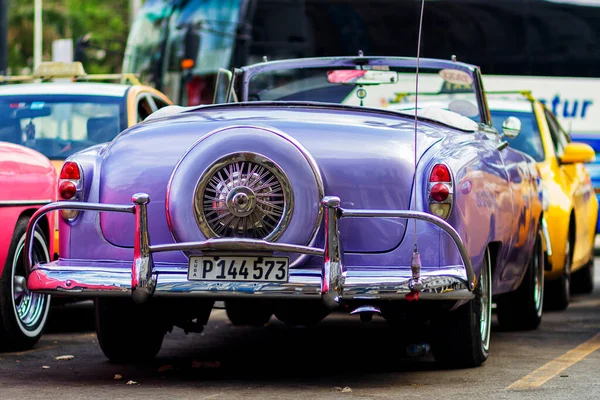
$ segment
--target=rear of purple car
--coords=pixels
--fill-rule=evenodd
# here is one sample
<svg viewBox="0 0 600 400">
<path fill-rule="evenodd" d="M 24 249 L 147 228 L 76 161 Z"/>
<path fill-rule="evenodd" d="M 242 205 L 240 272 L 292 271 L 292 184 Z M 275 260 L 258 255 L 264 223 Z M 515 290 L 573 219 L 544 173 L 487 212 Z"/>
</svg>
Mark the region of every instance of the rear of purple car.
<svg viewBox="0 0 600 400">
<path fill-rule="evenodd" d="M 108 145 L 93 147 L 70 158 L 63 169 L 58 187 L 63 201 L 45 206 L 33 216 L 29 232 L 44 213 L 60 209 L 60 260 L 30 266 L 28 288 L 36 292 L 96 298 L 98 340 L 106 356 L 114 362 L 134 362 L 153 357 L 159 352 L 164 334 L 175 325 L 189 331 L 202 331 L 215 300 L 225 300 L 229 320 L 235 325 L 264 325 L 273 316 L 290 325 L 313 325 L 336 309 L 367 318 L 378 313 L 391 322 L 431 323 L 431 348 L 437 361 L 454 366 L 478 366 L 488 358 L 492 295 L 504 311 L 501 323 L 512 329 L 534 329 L 542 319 L 544 240 L 542 196 L 533 159 L 508 147 L 502 136 L 492 129 L 477 67 L 442 60 L 421 60 L 422 82 L 470 84 L 472 93 L 446 97 L 434 108 L 410 110 L 401 113 L 369 107 L 365 99 L 376 97 L 386 85 L 396 90 L 414 81 L 414 58 L 347 57 L 268 62 L 235 70 L 227 96 L 240 98 L 240 102 L 169 111 L 126 130 Z"/>
</svg>

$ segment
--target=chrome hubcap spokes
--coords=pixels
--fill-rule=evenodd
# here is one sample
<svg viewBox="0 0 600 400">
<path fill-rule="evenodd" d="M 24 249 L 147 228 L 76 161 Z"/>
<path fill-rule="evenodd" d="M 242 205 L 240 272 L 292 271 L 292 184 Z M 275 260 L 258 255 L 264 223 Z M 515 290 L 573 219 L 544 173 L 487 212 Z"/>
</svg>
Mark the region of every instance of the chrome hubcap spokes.
<svg viewBox="0 0 600 400">
<path fill-rule="evenodd" d="M 22 256 L 24 248 L 24 240 L 21 240 L 17 248 L 13 262 L 12 268 L 13 276 L 11 288 L 14 310 L 19 323 L 24 331 L 33 332 L 37 331 L 40 327 L 40 323 L 43 319 L 48 306 L 48 302 L 49 296 L 30 292 L 27 288 L 24 274 L 25 270 L 22 261 Z M 34 263 L 48 259 L 48 254 L 39 245 L 37 236 L 34 242 L 33 259 Z"/>
<path fill-rule="evenodd" d="M 194 203 L 198 225 L 206 237 L 235 237 L 274 240 L 280 236 L 289 223 L 293 206 L 293 193 L 288 179 L 277 164 L 263 156 L 249 152 L 227 156 L 213 164 L 203 175 L 196 188 Z"/>
</svg>

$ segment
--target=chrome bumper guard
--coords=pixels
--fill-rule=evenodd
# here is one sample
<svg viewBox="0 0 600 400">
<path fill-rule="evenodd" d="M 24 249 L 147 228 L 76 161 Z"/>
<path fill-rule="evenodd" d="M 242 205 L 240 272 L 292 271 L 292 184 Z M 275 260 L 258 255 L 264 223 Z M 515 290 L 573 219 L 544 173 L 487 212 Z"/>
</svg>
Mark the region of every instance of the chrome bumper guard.
<svg viewBox="0 0 600 400">
<path fill-rule="evenodd" d="M 340 207 L 340 198 L 331 196 L 323 198 L 322 203 L 325 209 L 325 248 L 266 242 L 262 240 L 246 239 L 211 239 L 204 241 L 157 245 L 150 245 L 148 229 L 147 208 L 150 198 L 146 193 L 139 193 L 132 196 L 133 205 L 121 205 L 60 201 L 43 206 L 34 213 L 27 227 L 25 260 L 28 271 L 28 284 L 32 290 L 45 293 L 78 296 L 131 295 L 136 302 L 143 302 L 153 295 L 237 296 L 256 295 L 283 297 L 320 297 L 329 308 L 337 308 L 342 300 L 359 299 L 404 299 L 406 295 L 415 291 L 414 281 L 420 280 L 420 299 L 440 299 L 467 300 L 473 297 L 476 280 L 470 259 L 459 235 L 453 227 L 440 218 L 423 212 L 403 210 L 345 210 Z M 443 230 L 451 237 L 460 253 L 464 267 L 460 265 L 419 271 L 408 269 L 375 269 L 371 272 L 348 270 L 344 264 L 338 226 L 340 218 L 403 218 L 421 220 L 434 224 Z M 86 265 L 85 261 L 65 260 L 34 266 L 32 258 L 32 234 L 40 218 L 47 213 L 64 209 L 87 211 L 132 213 L 135 217 L 134 257 L 131 267 L 120 262 L 94 262 L 94 266 Z M 187 281 L 187 269 L 154 263 L 152 254 L 167 251 L 185 251 L 198 250 L 205 252 L 224 251 L 245 252 L 288 252 L 323 257 L 320 271 L 297 268 L 290 269 L 290 281 L 285 283 L 225 282 Z"/>
</svg>

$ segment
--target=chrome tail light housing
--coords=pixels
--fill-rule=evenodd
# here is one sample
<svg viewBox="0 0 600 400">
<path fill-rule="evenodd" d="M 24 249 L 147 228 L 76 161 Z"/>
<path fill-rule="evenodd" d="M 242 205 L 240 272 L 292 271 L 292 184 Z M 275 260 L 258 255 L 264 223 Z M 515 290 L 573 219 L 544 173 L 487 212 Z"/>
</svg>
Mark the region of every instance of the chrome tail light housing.
<svg viewBox="0 0 600 400">
<path fill-rule="evenodd" d="M 447 165 L 438 163 L 434 165 L 430 172 L 427 187 L 427 196 L 430 212 L 435 215 L 445 220 L 449 218 L 452 209 L 453 201 L 453 181 L 451 172 Z"/>
<path fill-rule="evenodd" d="M 58 196 L 60 200 L 73 201 L 83 201 L 83 171 L 79 163 L 72 161 L 66 161 L 63 165 L 59 176 L 58 187 Z M 75 219 L 80 212 L 76 210 L 65 210 L 61 210 L 61 216 L 66 220 L 71 221 Z"/>
</svg>

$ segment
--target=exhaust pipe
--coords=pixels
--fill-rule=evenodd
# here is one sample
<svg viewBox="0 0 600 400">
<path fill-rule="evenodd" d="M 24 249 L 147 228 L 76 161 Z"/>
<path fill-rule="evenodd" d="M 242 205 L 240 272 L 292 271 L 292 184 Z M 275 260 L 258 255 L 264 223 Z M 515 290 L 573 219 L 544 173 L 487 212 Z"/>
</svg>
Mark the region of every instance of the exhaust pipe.
<svg viewBox="0 0 600 400">
<path fill-rule="evenodd" d="M 350 315 L 353 315 L 360 314 L 360 318 L 362 322 L 368 322 L 372 320 L 374 314 L 380 315 L 382 311 L 378 308 L 373 306 L 364 305 L 366 306 L 361 306 L 357 308 L 350 312 Z"/>
</svg>

